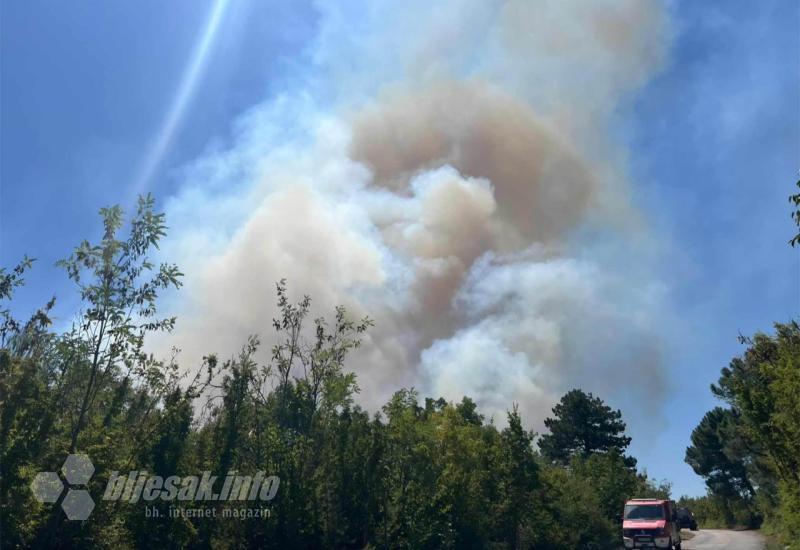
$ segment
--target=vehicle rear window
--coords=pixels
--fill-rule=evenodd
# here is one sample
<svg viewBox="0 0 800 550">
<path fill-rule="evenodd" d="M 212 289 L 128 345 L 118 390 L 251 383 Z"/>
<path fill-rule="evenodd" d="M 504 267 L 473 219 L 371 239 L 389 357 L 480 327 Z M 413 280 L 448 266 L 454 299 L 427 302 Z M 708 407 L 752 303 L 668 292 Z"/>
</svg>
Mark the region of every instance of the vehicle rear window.
<svg viewBox="0 0 800 550">
<path fill-rule="evenodd" d="M 664 519 L 664 510 L 662 505 L 648 504 L 629 504 L 625 506 L 624 515 L 624 519 L 629 520 L 653 520 Z"/>
</svg>

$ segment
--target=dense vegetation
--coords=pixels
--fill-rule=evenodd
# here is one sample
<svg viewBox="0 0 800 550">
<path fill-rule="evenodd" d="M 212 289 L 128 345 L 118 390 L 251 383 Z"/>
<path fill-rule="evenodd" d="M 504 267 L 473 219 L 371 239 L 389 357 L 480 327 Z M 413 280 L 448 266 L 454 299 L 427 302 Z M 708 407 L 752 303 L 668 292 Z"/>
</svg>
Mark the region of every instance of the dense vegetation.
<svg viewBox="0 0 800 550">
<path fill-rule="evenodd" d="M 691 435 L 691 445 L 686 452 L 686 462 L 707 481 L 708 496 L 697 499 L 683 499 L 693 510 L 702 526 L 743 526 L 756 527 L 762 524 L 784 543 L 797 545 L 800 540 L 800 327 L 796 321 L 785 323 L 776 323 L 773 334 L 758 333 L 751 337 L 739 337 L 746 349 L 742 355 L 733 359 L 728 367 L 723 368 L 718 382 L 711 387 L 711 392 L 727 406 L 715 408 L 707 413 Z M 791 216 L 800 230 L 800 193 L 790 196 L 790 202 L 796 207 Z M 800 244 L 800 232 L 789 242 L 793 246 Z"/>
<path fill-rule="evenodd" d="M 61 265 L 78 289 L 83 305 L 67 331 L 55 332 L 51 323 L 52 299 L 27 322 L 16 321 L 7 305 L 0 312 L 0 517 L 3 547 L 91 547 L 428 548 L 611 548 L 619 543 L 619 528 L 614 519 L 630 496 L 668 496 L 669 485 L 654 486 L 625 453 L 629 443 L 621 415 L 590 394 L 573 389 L 555 408 L 539 450 L 512 403 L 502 428 L 484 418 L 468 397 L 457 403 L 421 397 L 412 389 L 401 389 L 373 416 L 353 402 L 359 389 L 355 375 L 345 369 L 345 358 L 372 324 L 371 319 L 351 320 L 344 309 L 336 308 L 331 319 L 310 320 L 310 300 L 290 301 L 285 282 L 277 285 L 278 314 L 273 324 L 277 345 L 262 356 L 258 337 L 248 338 L 237 356 L 224 361 L 209 352 L 201 365 L 178 366 L 178 354 L 165 360 L 146 353 L 145 341 L 151 333 L 171 330 L 177 320 L 158 317 L 158 293 L 180 286 L 181 274 L 173 264 L 153 265 L 147 255 L 165 234 L 165 221 L 149 197 L 142 199 L 125 237 L 122 211 L 116 207 L 102 210 L 104 233 L 100 243 L 82 242 Z M 124 502 L 101 500 L 110 472 L 140 470 L 161 476 L 263 471 L 281 477 L 269 518 L 168 517 L 168 508 L 178 505 L 221 509 L 241 502 Z M 58 471 L 67 453 L 88 453 L 97 469 L 88 486 L 97 506 L 87 521 L 67 521 L 57 504 L 39 504 L 29 488 L 38 471 Z M 0 272 L 0 297 L 7 303 L 33 263 L 27 258 L 15 268 Z M 160 518 L 144 516 L 147 506 L 163 511 Z"/>
<path fill-rule="evenodd" d="M 762 522 L 786 543 L 797 542 L 800 538 L 800 379 L 800 327 L 795 321 L 787 324 L 776 324 L 774 335 L 760 333 L 751 338 L 741 338 L 747 347 L 743 355 L 732 360 L 730 366 L 723 369 L 718 383 L 712 386 L 713 393 L 724 401 L 728 407 L 717 407 L 707 413 L 691 434 L 692 445 L 687 449 L 686 460 L 698 474 L 706 479 L 709 496 L 691 504 L 699 520 L 708 526 L 759 526 Z"/>
</svg>

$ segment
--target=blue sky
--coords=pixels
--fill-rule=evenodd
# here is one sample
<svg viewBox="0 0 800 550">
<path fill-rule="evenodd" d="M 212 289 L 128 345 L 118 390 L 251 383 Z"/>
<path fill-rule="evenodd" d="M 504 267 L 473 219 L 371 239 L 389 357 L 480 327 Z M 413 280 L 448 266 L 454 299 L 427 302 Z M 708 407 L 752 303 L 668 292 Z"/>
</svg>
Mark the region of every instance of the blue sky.
<svg viewBox="0 0 800 550">
<path fill-rule="evenodd" d="M 797 178 L 800 131 L 798 3 L 790 1 L 742 2 L 674 2 L 669 9 L 672 31 L 666 66 L 614 114 L 614 133 L 625 146 L 634 202 L 659 238 L 657 276 L 666 286 L 670 313 L 662 328 L 666 374 L 674 384 L 667 405 L 667 422 L 654 428 L 658 437 L 632 449 L 652 476 L 672 480 L 676 493 L 702 494 L 704 484 L 682 461 L 691 430 L 714 402 L 707 387 L 740 347 L 736 337 L 797 316 L 800 311 L 800 262 L 786 241 L 793 235 L 787 199 Z M 211 1 L 181 0 L 167 3 L 144 0 L 137 2 L 4 2 L 2 10 L 2 141 L 0 175 L 1 264 L 7 266 L 26 253 L 39 259 L 15 308 L 29 311 L 54 292 L 61 299 L 57 314 L 66 318 L 75 303 L 63 276 L 51 265 L 81 239 L 97 235 L 97 209 L 105 204 L 129 202 L 134 181 L 168 112 L 212 7 Z M 181 168 L 231 139 L 238 116 L 268 97 L 292 93 L 319 26 L 319 13 L 306 3 L 231 0 L 179 127 L 147 187 L 160 199 L 167 200 L 179 191 Z"/>
<path fill-rule="evenodd" d="M 684 446 L 691 429 L 715 403 L 707 389 L 730 358 L 742 350 L 736 335 L 770 330 L 772 323 L 796 318 L 800 310 L 800 265 L 797 252 L 786 245 L 786 235 L 793 235 L 787 200 L 797 175 L 800 152 L 800 106 L 798 62 L 800 47 L 796 26 L 800 13 L 795 2 L 681 2 L 674 15 L 677 29 L 669 68 L 642 91 L 633 109 L 630 144 L 635 156 L 633 166 L 639 197 L 658 230 L 669 237 L 672 250 L 662 258 L 661 272 L 669 279 L 674 310 L 679 319 L 669 339 L 668 363 L 681 386 L 670 407 L 671 426 L 662 452 L 666 454 L 671 443 Z M 678 491 L 699 492 L 703 487 L 688 467 L 675 463 L 668 454 L 653 457 L 653 472 L 669 471 Z"/>
<path fill-rule="evenodd" d="M 67 3 L 42 1 L 5 3 L 2 9 L 2 196 L 3 265 L 26 253 L 39 259 L 37 269 L 29 275 L 29 289 L 35 298 L 26 305 L 34 308 L 42 292 L 67 288 L 51 265 L 81 239 L 96 233 L 98 206 L 129 201 L 136 177 L 166 116 L 214 2 L 185 0 L 168 3 L 148 1 L 111 5 L 101 1 Z M 265 96 L 284 79 L 281 69 L 303 47 L 314 27 L 314 12 L 298 2 L 289 7 L 280 2 L 261 3 L 257 11 L 253 2 L 237 2 L 226 12 L 223 31 L 217 37 L 180 128 L 149 186 L 154 195 L 163 197 L 175 189 L 171 171 L 203 151 L 214 140 L 227 139 L 232 119 Z"/>
</svg>

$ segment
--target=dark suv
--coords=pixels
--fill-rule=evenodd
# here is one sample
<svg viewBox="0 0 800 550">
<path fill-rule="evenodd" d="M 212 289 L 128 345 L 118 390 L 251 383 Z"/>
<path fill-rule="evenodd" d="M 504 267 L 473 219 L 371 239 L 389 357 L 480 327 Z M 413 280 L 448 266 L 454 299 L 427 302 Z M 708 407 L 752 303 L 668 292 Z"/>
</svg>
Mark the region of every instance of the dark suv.
<svg viewBox="0 0 800 550">
<path fill-rule="evenodd" d="M 697 522 L 692 512 L 687 508 L 680 508 L 677 510 L 678 524 L 680 528 L 688 528 L 693 531 L 697 531 L 698 529 Z"/>
</svg>

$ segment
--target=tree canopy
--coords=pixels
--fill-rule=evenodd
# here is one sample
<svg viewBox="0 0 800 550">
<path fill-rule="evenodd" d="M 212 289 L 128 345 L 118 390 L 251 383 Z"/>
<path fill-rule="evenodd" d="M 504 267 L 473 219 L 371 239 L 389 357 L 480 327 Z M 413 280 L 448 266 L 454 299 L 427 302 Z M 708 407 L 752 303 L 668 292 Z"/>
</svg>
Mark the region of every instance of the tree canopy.
<svg viewBox="0 0 800 550">
<path fill-rule="evenodd" d="M 594 454 L 617 453 L 620 457 L 624 455 L 632 439 L 625 434 L 626 425 L 622 420 L 621 411 L 612 409 L 599 398 L 578 389 L 573 389 L 564 395 L 552 410 L 554 416 L 543 420 L 550 433 L 541 436 L 539 446 L 544 456 L 553 461 L 565 464 L 573 457 L 578 456 L 587 458 Z M 631 467 L 635 466 L 635 459 L 629 457 L 625 460 Z"/>
<path fill-rule="evenodd" d="M 264 351 L 259 335 L 246 338 L 238 354 L 224 359 L 207 349 L 201 364 L 179 365 L 179 353 L 161 359 L 146 352 L 146 339 L 155 332 L 169 332 L 178 320 L 157 314 L 160 293 L 181 287 L 181 272 L 172 264 L 155 265 L 147 258 L 166 234 L 166 221 L 145 196 L 127 226 L 118 206 L 101 210 L 103 233 L 98 243 L 83 242 L 60 264 L 74 283 L 82 305 L 65 331 L 52 330 L 52 298 L 26 322 L 16 320 L 8 303 L 34 262 L 26 258 L 14 268 L 0 271 L 0 517 L 4 547 L 221 548 L 613 548 L 618 541 L 619 527 L 613 520 L 627 497 L 656 493 L 668 496 L 669 487 L 654 485 L 622 456 L 629 442 L 620 413 L 578 390 L 567 393 L 557 407 L 540 456 L 517 408 L 512 404 L 502 425 L 487 420 L 468 395 L 456 403 L 433 397 L 421 398 L 414 388 L 399 388 L 381 410 L 370 414 L 357 404 L 358 383 L 346 362 L 374 322 L 368 318 L 354 320 L 342 306 L 312 320 L 313 302 L 308 296 L 292 302 L 286 281 L 277 282 L 272 348 Z M 177 502 L 162 499 L 125 502 L 103 499 L 106 484 L 116 473 L 134 470 L 165 477 L 201 474 L 221 479 L 231 472 L 263 471 L 280 479 L 267 518 L 231 519 L 223 513 L 241 509 L 242 502 L 220 500 Z M 86 453 L 96 469 L 85 487 L 96 505 L 87 521 L 67 520 L 61 509 L 66 492 L 50 503 L 35 500 L 31 487 L 40 472 L 59 472 L 67 453 Z M 199 507 L 214 514 L 188 517 L 171 513 L 185 507 Z"/>
</svg>

